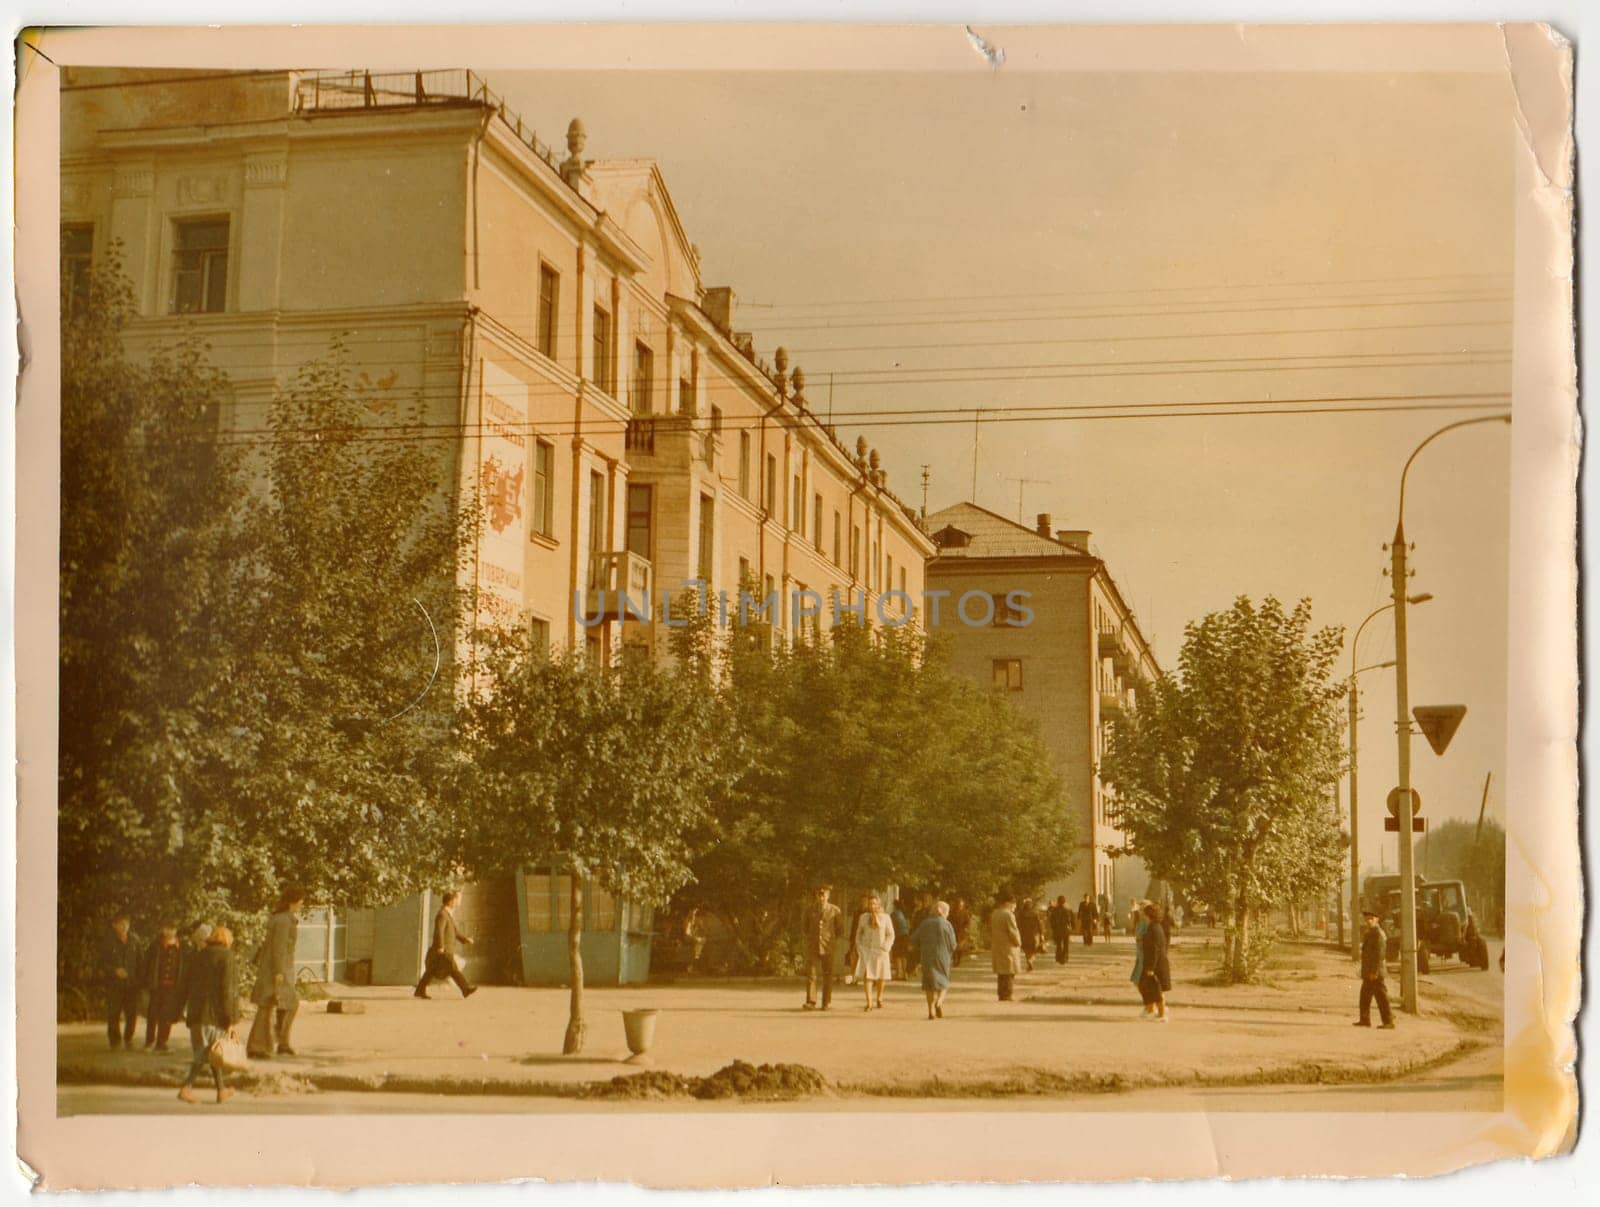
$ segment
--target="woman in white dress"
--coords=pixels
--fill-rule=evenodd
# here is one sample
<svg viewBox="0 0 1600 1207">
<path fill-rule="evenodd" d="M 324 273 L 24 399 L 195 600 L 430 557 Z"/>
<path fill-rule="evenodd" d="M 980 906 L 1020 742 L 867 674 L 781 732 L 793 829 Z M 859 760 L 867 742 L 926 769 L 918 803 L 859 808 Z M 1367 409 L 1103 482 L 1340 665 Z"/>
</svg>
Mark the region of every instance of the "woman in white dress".
<svg viewBox="0 0 1600 1207">
<path fill-rule="evenodd" d="M 858 919 L 855 940 L 857 958 L 854 970 L 863 985 L 866 996 L 865 1010 L 870 1012 L 874 1007 L 882 1009 L 884 986 L 891 973 L 891 956 L 894 940 L 894 930 L 891 918 L 884 910 L 880 898 L 875 894 L 869 897 L 866 911 Z"/>
</svg>

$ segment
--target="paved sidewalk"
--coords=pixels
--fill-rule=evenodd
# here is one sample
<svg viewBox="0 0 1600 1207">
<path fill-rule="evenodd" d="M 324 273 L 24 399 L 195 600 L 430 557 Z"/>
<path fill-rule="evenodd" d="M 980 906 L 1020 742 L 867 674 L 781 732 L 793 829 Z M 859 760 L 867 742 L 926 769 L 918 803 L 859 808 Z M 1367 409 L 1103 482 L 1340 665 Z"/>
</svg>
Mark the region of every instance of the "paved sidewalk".
<svg viewBox="0 0 1600 1207">
<path fill-rule="evenodd" d="M 818 1070 L 838 1093 L 928 1097 L 1058 1093 L 1171 1086 L 1368 1082 L 1403 1077 L 1500 1040 L 1500 1017 L 1486 986 L 1465 979 L 1499 975 L 1463 970 L 1438 973 L 1425 985 L 1428 1013 L 1390 1032 L 1352 1028 L 1358 980 L 1350 960 L 1323 947 L 1283 944 L 1270 987 L 1208 986 L 1217 962 L 1215 943 L 1185 934 L 1173 948 L 1172 1020 L 1167 1025 L 1142 1021 L 1136 992 L 1127 979 L 1133 953 L 1126 937 L 1073 949 L 1065 969 L 1048 958 L 1019 979 L 1016 1003 L 998 1003 L 986 959 L 958 969 L 943 1021 L 929 1022 L 917 983 L 890 983 L 883 1011 L 863 1012 L 860 988 L 839 985 L 831 1012 L 804 1011 L 799 979 L 703 980 L 586 992 L 589 1041 L 580 1057 L 560 1056 L 569 996 L 565 990 L 485 987 L 469 1001 L 444 986 L 420 1002 L 404 987 L 339 989 L 339 996 L 366 1003 L 365 1015 L 328 1014 L 320 1001 L 304 1004 L 294 1035 L 300 1056 L 258 1063 L 236 1083 L 260 1093 L 377 1089 L 418 1092 L 577 1095 L 593 1084 L 641 1071 L 627 1062 L 620 1012 L 645 1006 L 661 1009 L 650 1068 L 692 1077 L 705 1077 L 735 1061 L 802 1064 Z M 58 1030 L 58 1081 L 77 1084 L 176 1085 L 187 1062 L 187 1034 L 180 1025 L 168 1055 L 105 1052 L 103 1028 L 79 1023 Z"/>
</svg>

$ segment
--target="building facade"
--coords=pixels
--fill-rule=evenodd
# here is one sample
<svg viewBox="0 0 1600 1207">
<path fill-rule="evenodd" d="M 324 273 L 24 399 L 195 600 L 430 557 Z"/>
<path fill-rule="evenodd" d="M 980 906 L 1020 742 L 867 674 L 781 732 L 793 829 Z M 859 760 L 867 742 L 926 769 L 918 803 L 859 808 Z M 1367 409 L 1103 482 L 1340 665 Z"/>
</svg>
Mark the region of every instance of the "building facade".
<svg viewBox="0 0 1600 1207">
<path fill-rule="evenodd" d="M 835 619 L 824 602 L 813 621 L 796 615 L 795 596 L 834 590 L 869 623 L 913 621 L 930 544 L 864 445 L 851 454 L 807 407 L 803 372 L 777 350 L 770 368 L 734 325 L 732 289 L 711 289 L 655 163 L 585 159 L 586 133 L 574 119 L 557 153 L 474 72 L 238 72 L 65 68 L 62 87 L 61 216 L 64 305 L 82 296 L 90 268 L 116 249 L 136 302 L 126 339 L 134 352 L 197 332 L 231 385 L 219 422 L 225 436 L 267 436 L 268 403 L 307 364 L 340 349 L 378 427 L 420 407 L 412 435 L 437 447 L 442 496 L 480 499 L 486 519 L 470 558 L 478 625 L 525 626 L 550 649 L 577 648 L 609 662 L 627 647 L 664 650 L 660 598 L 697 582 L 713 600 L 747 584 L 780 601 L 773 619 L 785 638 Z M 552 872 L 530 870 L 519 884 L 470 891 L 462 909 L 491 940 L 477 954 L 494 977 L 565 925 Z M 648 934 L 649 918 L 597 897 L 594 967 L 637 968 L 627 936 Z M 429 910 L 425 894 L 371 933 L 403 936 L 399 954 L 363 953 L 379 976 L 420 966 L 415 919 Z"/>
<path fill-rule="evenodd" d="M 1076 827 L 1076 865 L 1067 877 L 1045 887 L 1051 899 L 1064 892 L 1075 905 L 1084 893 L 1107 895 L 1121 919 L 1130 900 L 1145 894 L 1150 880 L 1140 860 L 1129 854 L 1110 854 L 1126 847 L 1114 795 L 1099 775 L 1111 721 L 1118 711 L 1133 708 L 1136 685 L 1160 674 L 1154 656 L 1104 561 L 1092 551 L 1088 530 L 1052 530 L 1050 515 L 1040 515 L 1033 530 L 970 503 L 961 503 L 930 515 L 926 523 L 939 550 L 927 566 L 929 628 L 948 641 L 953 670 L 1007 695 L 1022 712 L 1038 722 L 1044 743 L 1062 780 Z"/>
</svg>

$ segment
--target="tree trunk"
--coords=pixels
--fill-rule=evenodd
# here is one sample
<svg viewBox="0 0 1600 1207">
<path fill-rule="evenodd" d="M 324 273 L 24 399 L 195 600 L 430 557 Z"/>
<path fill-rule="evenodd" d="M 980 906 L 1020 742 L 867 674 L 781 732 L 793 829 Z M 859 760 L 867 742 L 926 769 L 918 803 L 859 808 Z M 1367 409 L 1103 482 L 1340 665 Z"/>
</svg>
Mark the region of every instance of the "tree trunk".
<svg viewBox="0 0 1600 1207">
<path fill-rule="evenodd" d="M 583 999 L 584 977 L 581 949 L 581 940 L 583 929 L 584 893 L 582 876 L 575 871 L 571 877 L 570 912 L 568 935 L 568 953 L 571 988 L 568 1026 L 564 1037 L 563 1055 L 574 1055 L 581 1052 L 586 1034 L 586 1024 L 583 1014 Z"/>
<path fill-rule="evenodd" d="M 1248 970 L 1247 957 L 1249 934 L 1250 912 L 1246 903 L 1241 899 L 1234 904 L 1234 936 L 1228 978 L 1231 982 L 1238 983 L 1246 980 Z"/>
</svg>

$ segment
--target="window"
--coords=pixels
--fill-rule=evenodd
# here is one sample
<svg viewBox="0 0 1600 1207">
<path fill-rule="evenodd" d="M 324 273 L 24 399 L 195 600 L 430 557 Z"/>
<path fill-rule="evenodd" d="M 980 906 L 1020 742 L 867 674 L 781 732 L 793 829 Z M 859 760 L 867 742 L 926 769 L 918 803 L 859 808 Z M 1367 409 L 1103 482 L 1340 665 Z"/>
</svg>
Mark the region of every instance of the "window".
<svg viewBox="0 0 1600 1207">
<path fill-rule="evenodd" d="M 813 521 L 813 541 L 815 550 L 820 554 L 823 549 L 823 525 L 824 511 L 822 495 L 817 492 L 814 496 Z"/>
<path fill-rule="evenodd" d="M 767 574 L 764 581 L 764 593 L 762 603 L 764 607 L 768 601 L 774 601 L 775 625 L 781 627 L 783 619 L 783 609 L 780 601 L 775 600 L 776 590 L 776 585 L 773 575 Z"/>
<path fill-rule="evenodd" d="M 548 620 L 538 617 L 532 617 L 530 621 L 532 644 L 534 651 L 539 654 L 547 654 L 550 648 L 550 628 Z"/>
<path fill-rule="evenodd" d="M 651 555 L 651 536 L 653 493 L 651 485 L 629 483 L 627 487 L 626 547 L 629 552 L 648 559 Z"/>
<path fill-rule="evenodd" d="M 792 485 L 792 509 L 790 517 L 790 526 L 803 537 L 804 533 L 804 497 L 802 480 L 799 475 L 794 475 Z"/>
<path fill-rule="evenodd" d="M 1007 594 L 1001 593 L 991 595 L 993 603 L 993 617 L 991 622 L 994 627 L 1021 627 L 1023 623 L 1021 610 L 1011 606 Z"/>
<path fill-rule="evenodd" d="M 852 526 L 851 535 L 850 560 L 850 573 L 853 578 L 858 577 L 860 564 L 861 530 L 859 526 Z"/>
<path fill-rule="evenodd" d="M 749 500 L 751 489 L 751 435 L 747 432 L 740 432 L 739 489 L 741 497 Z"/>
<path fill-rule="evenodd" d="M 724 424 L 723 412 L 720 407 L 713 405 L 711 411 L 710 429 L 713 434 L 719 437 L 723 434 Z"/>
<path fill-rule="evenodd" d="M 687 415 L 695 414 L 697 409 L 695 400 L 693 382 L 689 377 L 680 377 L 678 384 L 678 409 L 680 413 Z"/>
<path fill-rule="evenodd" d="M 533 531 L 545 537 L 551 537 L 553 533 L 554 469 L 554 445 L 542 440 L 536 440 L 534 449 L 533 510 Z"/>
<path fill-rule="evenodd" d="M 884 591 L 888 591 L 892 589 L 894 584 L 893 563 L 892 555 L 885 554 L 885 569 L 884 576 L 881 586 Z"/>
<path fill-rule="evenodd" d="M 697 577 L 708 584 L 712 581 L 712 569 L 714 542 L 714 500 L 709 494 L 700 494 L 698 545 Z"/>
<path fill-rule="evenodd" d="M 633 413 L 643 415 L 652 413 L 653 365 L 653 350 L 641 341 L 636 341 L 634 349 L 632 387 L 630 402 Z"/>
<path fill-rule="evenodd" d="M 606 479 L 602 473 L 590 471 L 589 514 L 590 518 L 589 537 L 591 588 L 603 588 L 608 585 L 603 582 L 595 582 L 597 556 L 607 550 Z M 597 636 L 591 631 L 591 636 Z"/>
<path fill-rule="evenodd" d="M 993 683 L 994 689 L 1014 692 L 1022 690 L 1022 660 L 1015 658 L 1008 659 L 996 659 L 992 661 Z"/>
<path fill-rule="evenodd" d="M 560 934 L 568 930 L 571 914 L 571 877 L 567 875 L 552 875 L 548 870 L 524 874 L 524 893 L 526 905 L 526 929 L 534 934 Z M 590 881 L 586 881 L 584 897 L 584 930 L 589 931 L 610 931 L 616 929 L 619 910 L 614 896 Z"/>
<path fill-rule="evenodd" d="M 907 591 L 907 570 L 903 565 L 899 571 L 899 576 L 898 587 L 901 593 L 909 595 Z"/>
<path fill-rule="evenodd" d="M 556 359 L 557 321 L 559 298 L 559 274 L 547 264 L 541 264 L 539 274 L 537 345 L 539 352 L 548 358 Z"/>
<path fill-rule="evenodd" d="M 229 232 L 228 218 L 180 222 L 175 225 L 173 303 L 173 313 L 216 313 L 225 310 Z"/>
<path fill-rule="evenodd" d="M 614 385 L 611 368 L 612 327 L 610 314 L 603 307 L 595 306 L 593 314 L 592 354 L 592 379 L 597 387 L 607 393 L 611 393 Z"/>
<path fill-rule="evenodd" d="M 92 265 L 93 226 L 88 224 L 62 226 L 60 276 L 63 322 L 87 303 Z"/>
<path fill-rule="evenodd" d="M 770 513 L 775 513 L 776 508 L 777 472 L 777 460 L 775 454 L 768 453 L 766 461 L 765 493 L 763 503 L 764 508 Z"/>
<path fill-rule="evenodd" d="M 749 586 L 753 585 L 753 578 L 749 559 L 741 556 L 738 560 L 738 570 L 739 576 L 738 587 L 741 592 L 746 590 Z"/>
<path fill-rule="evenodd" d="M 836 510 L 833 513 L 833 528 L 832 557 L 833 563 L 837 566 L 841 565 L 841 532 L 842 518 L 840 512 Z"/>
</svg>

